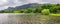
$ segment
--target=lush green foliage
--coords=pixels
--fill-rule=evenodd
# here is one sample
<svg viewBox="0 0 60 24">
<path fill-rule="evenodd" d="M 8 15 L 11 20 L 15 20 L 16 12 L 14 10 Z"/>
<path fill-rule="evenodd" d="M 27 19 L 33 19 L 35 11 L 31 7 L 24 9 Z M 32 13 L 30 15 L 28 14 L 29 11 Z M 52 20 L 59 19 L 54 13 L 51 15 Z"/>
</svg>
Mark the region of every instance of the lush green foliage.
<svg viewBox="0 0 60 24">
<path fill-rule="evenodd" d="M 60 14 L 48 14 L 51 16 L 60 16 Z"/>
<path fill-rule="evenodd" d="M 14 10 L 13 13 L 20 13 L 20 10 Z"/>
<path fill-rule="evenodd" d="M 4 10 L 0 11 L 0 13 L 41 13 L 42 10 L 42 13 L 46 14 L 53 13 L 60 13 L 60 4 L 40 4 L 36 5 L 36 6 L 25 9 L 19 10 Z"/>
<path fill-rule="evenodd" d="M 40 12 L 44 15 L 48 15 L 50 13 L 49 9 L 44 9 Z"/>
</svg>

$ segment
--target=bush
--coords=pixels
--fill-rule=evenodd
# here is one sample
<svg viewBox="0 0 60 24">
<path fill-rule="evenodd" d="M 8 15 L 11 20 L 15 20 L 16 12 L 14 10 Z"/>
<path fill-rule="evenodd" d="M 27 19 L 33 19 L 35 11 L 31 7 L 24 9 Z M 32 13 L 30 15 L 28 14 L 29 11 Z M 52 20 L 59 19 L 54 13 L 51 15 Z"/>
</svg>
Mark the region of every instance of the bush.
<svg viewBox="0 0 60 24">
<path fill-rule="evenodd" d="M 41 12 L 41 14 L 45 15 L 49 15 L 50 12 L 49 9 L 43 9 Z"/>
<path fill-rule="evenodd" d="M 13 13 L 20 13 L 20 11 L 18 10 L 14 10 Z"/>
</svg>

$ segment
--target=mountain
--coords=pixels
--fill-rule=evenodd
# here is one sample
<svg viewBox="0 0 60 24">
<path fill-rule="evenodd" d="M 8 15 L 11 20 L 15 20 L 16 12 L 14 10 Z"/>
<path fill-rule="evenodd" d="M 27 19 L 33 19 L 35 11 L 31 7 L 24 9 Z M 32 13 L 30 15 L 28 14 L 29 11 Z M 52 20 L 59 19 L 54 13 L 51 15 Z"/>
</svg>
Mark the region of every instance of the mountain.
<svg viewBox="0 0 60 24">
<path fill-rule="evenodd" d="M 28 3 L 30 4 L 26 4 L 21 6 L 12 7 L 8 7 L 7 11 L 8 10 L 12 10 L 17 9 L 19 10 L 28 8 L 33 7 L 39 4 L 35 3 Z"/>
<path fill-rule="evenodd" d="M 13 10 L 15 8 L 13 7 L 8 7 L 7 11 L 8 10 Z"/>
</svg>

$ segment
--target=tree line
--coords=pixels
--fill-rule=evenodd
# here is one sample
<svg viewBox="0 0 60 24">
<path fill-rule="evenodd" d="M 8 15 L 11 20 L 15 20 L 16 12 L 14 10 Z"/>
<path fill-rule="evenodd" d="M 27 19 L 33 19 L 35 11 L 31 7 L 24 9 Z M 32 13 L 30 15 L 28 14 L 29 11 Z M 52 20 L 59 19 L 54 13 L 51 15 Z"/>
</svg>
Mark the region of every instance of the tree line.
<svg viewBox="0 0 60 24">
<path fill-rule="evenodd" d="M 4 10 L 0 11 L 0 13 L 40 13 L 44 14 L 45 12 L 45 14 L 54 13 L 60 13 L 60 4 L 40 4 L 36 5 L 36 6 L 25 9 L 18 10 L 14 9 L 16 10 Z"/>
</svg>

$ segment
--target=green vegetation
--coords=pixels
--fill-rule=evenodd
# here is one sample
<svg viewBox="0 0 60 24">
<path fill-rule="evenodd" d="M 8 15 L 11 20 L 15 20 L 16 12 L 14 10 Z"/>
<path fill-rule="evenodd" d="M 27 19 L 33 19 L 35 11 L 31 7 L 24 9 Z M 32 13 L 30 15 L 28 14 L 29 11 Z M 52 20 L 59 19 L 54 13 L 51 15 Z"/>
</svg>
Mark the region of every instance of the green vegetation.
<svg viewBox="0 0 60 24">
<path fill-rule="evenodd" d="M 60 16 L 59 13 L 60 15 L 60 4 L 39 4 L 33 7 L 28 8 L 20 10 L 15 9 L 17 10 L 4 10 L 0 11 L 0 13 L 40 13 L 46 15 L 50 15 L 48 14 L 55 15 L 59 14 L 57 15 Z M 51 14 L 51 13 L 52 13 L 53 14 Z"/>
<path fill-rule="evenodd" d="M 44 15 L 49 15 L 50 12 L 49 9 L 44 9 L 40 12 Z"/>
<path fill-rule="evenodd" d="M 14 10 L 13 13 L 20 13 L 20 10 Z"/>
<path fill-rule="evenodd" d="M 60 14 L 48 14 L 51 16 L 60 16 Z"/>
</svg>

